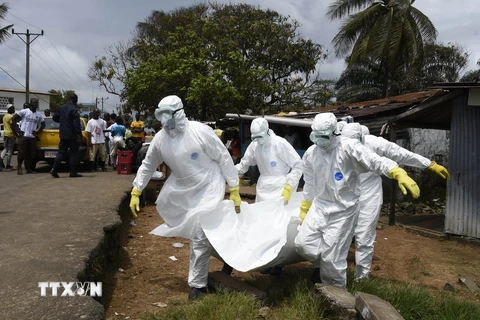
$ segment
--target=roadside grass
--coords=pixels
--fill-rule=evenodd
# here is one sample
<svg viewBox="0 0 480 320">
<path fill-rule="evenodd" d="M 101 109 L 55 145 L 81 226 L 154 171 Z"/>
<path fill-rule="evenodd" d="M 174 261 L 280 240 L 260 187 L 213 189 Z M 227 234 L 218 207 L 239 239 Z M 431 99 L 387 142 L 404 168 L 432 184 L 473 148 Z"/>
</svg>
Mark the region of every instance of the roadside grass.
<svg viewBox="0 0 480 320">
<path fill-rule="evenodd" d="M 406 320 L 415 320 L 419 319 L 430 320 L 459 320 L 480 319 L 480 304 L 460 297 L 457 297 L 455 293 L 445 292 L 435 295 L 431 294 L 428 288 L 422 287 L 418 285 L 402 282 L 389 281 L 381 279 L 372 279 L 355 282 L 353 280 L 353 273 L 348 273 L 348 286 L 347 290 L 353 294 L 356 292 L 363 292 L 375 295 L 387 301 L 395 307 Z"/>
<path fill-rule="evenodd" d="M 171 303 L 169 307 L 155 313 L 147 313 L 143 315 L 143 319 L 148 320 L 184 319 L 197 320 L 218 319 L 222 320 L 239 319 L 295 320 L 305 319 L 314 320 L 329 319 L 325 315 L 326 310 L 310 281 L 310 276 L 313 269 L 305 267 L 292 270 L 287 268 L 279 278 L 264 276 L 254 273 L 244 281 L 266 292 L 268 296 L 267 301 L 261 302 L 244 293 L 233 293 L 209 294 L 196 302 L 181 301 Z M 450 320 L 463 320 L 480 319 L 480 304 L 459 298 L 453 293 L 445 293 L 438 295 L 432 295 L 427 288 L 412 284 L 376 279 L 365 280 L 357 282 L 353 282 L 353 273 L 348 272 L 348 291 L 354 294 L 358 292 L 363 292 L 375 295 L 391 303 L 406 320 Z"/>
</svg>

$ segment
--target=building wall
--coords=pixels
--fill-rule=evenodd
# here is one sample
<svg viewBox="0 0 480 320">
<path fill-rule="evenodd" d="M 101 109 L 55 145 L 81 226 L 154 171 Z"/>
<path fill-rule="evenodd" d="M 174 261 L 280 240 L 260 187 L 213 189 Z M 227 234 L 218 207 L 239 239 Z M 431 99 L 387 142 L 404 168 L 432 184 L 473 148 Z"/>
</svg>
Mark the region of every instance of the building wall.
<svg viewBox="0 0 480 320">
<path fill-rule="evenodd" d="M 475 237 L 480 239 L 480 190 L 479 186 L 480 178 L 480 145 L 477 140 L 480 135 L 480 107 L 467 104 L 467 95 L 464 94 L 454 99 L 453 103 L 451 125 L 450 164 L 450 169 L 451 177 L 448 186 L 447 210 L 445 222 L 445 232 L 463 236 Z M 476 103 L 470 99 L 468 103 Z"/>
<path fill-rule="evenodd" d="M 409 132 L 409 139 L 407 143 L 407 149 L 413 152 L 435 161 L 448 169 L 450 131 L 444 130 L 420 129 L 412 128 L 408 130 Z M 411 168 L 406 169 L 420 187 L 421 193 L 420 201 L 430 201 L 434 199 L 438 199 L 445 200 L 447 192 L 447 181 L 431 171 Z"/>
<path fill-rule="evenodd" d="M 5 109 L 9 98 L 13 98 L 13 103 L 16 110 L 21 110 L 25 101 L 25 93 L 19 92 L 0 91 L 0 109 Z M 50 95 L 44 94 L 37 94 L 39 93 L 31 94 L 31 92 L 29 98 L 37 98 L 39 101 L 39 111 L 43 111 L 50 108 Z"/>
<path fill-rule="evenodd" d="M 406 149 L 423 156 L 444 166 L 448 169 L 448 161 L 450 137 L 450 131 L 442 130 L 420 129 L 412 128 L 408 130 L 409 139 L 400 139 L 396 141 L 398 145 Z M 431 201 L 437 199 L 445 200 L 447 191 L 447 183 L 448 182 L 429 170 L 423 170 L 410 167 L 403 167 L 419 186 L 421 191 L 421 195 L 417 202 Z M 385 178 L 383 183 L 384 195 L 384 203 L 388 202 L 390 195 L 390 187 L 389 179 Z M 397 187 L 396 194 L 398 201 L 410 201 L 413 199 L 409 196 L 404 196 Z"/>
</svg>

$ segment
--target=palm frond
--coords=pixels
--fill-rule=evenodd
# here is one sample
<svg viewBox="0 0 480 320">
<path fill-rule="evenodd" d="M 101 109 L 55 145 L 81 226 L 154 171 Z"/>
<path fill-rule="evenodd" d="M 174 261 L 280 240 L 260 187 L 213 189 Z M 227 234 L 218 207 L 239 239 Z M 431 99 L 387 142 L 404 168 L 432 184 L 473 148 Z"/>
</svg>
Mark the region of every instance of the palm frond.
<svg viewBox="0 0 480 320">
<path fill-rule="evenodd" d="M 366 8 L 372 4 L 375 0 L 336 0 L 328 7 L 327 12 L 327 16 L 330 20 L 341 19 L 347 15 L 360 10 Z"/>
<path fill-rule="evenodd" d="M 418 28 L 425 43 L 432 42 L 436 40 L 438 33 L 434 25 L 428 17 L 415 7 L 411 6 L 410 9 L 410 13 L 416 24 Z"/>
</svg>

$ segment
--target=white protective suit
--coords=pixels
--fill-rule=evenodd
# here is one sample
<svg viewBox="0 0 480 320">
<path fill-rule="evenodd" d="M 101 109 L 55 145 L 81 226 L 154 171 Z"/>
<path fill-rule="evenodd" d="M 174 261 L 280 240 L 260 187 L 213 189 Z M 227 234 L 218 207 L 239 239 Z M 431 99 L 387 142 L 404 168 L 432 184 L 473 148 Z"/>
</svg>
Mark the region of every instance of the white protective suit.
<svg viewBox="0 0 480 320">
<path fill-rule="evenodd" d="M 251 128 L 252 135 L 258 132 L 269 132 L 263 144 L 258 141 L 252 141 L 249 145 L 240 163 L 235 166 L 238 170 L 238 174 L 242 175 L 252 166 L 257 165 L 260 173 L 256 186 L 256 202 L 274 199 L 281 196 L 285 185 L 289 184 L 292 188 L 292 193 L 296 192 L 302 173 L 301 159 L 299 155 L 289 142 L 283 138 L 276 135 L 268 126 L 267 120 L 263 118 L 257 118 L 252 121 Z"/>
<path fill-rule="evenodd" d="M 376 227 L 380 214 L 381 208 L 383 201 L 383 193 L 381 176 L 374 172 L 369 172 L 360 174 L 360 190 L 359 213 L 358 220 L 355 230 L 355 241 L 356 247 L 355 260 L 356 264 L 355 271 L 355 279 L 358 280 L 368 277 L 372 263 L 374 248 L 374 243 L 376 236 Z M 379 155 L 396 161 L 398 164 L 425 169 L 431 165 L 431 160 L 401 147 L 383 138 L 370 135 L 365 135 L 365 129 L 357 123 L 350 123 L 342 130 L 342 136 L 360 141 L 367 147 Z"/>
<path fill-rule="evenodd" d="M 316 266 L 320 266 L 320 275 L 322 283 L 342 287 L 346 286 L 347 255 L 352 240 L 354 228 L 358 215 L 359 189 L 360 183 L 359 174 L 371 171 L 390 177 L 390 170 L 398 166 L 394 161 L 379 156 L 364 146 L 358 141 L 333 134 L 330 145 L 321 147 L 315 144 L 306 151 L 303 157 L 303 169 L 305 184 L 303 190 L 303 199 L 312 203 L 295 240 L 297 252 Z M 312 130 L 326 130 L 335 131 L 337 123 L 335 116 L 331 113 L 321 113 L 316 116 L 312 125 Z"/>
<path fill-rule="evenodd" d="M 167 237 L 179 236 L 191 239 L 190 250 L 190 266 L 188 282 L 191 287 L 200 288 L 206 287 L 211 247 L 199 223 L 201 215 L 214 209 L 223 199 L 225 195 L 225 180 L 231 188 L 238 186 L 239 180 L 232 160 L 227 150 L 211 128 L 201 123 L 187 120 L 183 111 L 181 99 L 176 96 L 168 96 L 160 101 L 159 108 L 164 104 L 172 106 L 177 112 L 173 114 L 175 121 L 175 128 L 171 130 L 164 128 L 156 134 L 151 143 L 145 158 L 137 173 L 133 186 L 140 191 L 144 189 L 159 165 L 164 162 L 171 170 L 171 174 L 163 186 L 156 202 L 158 212 L 165 222 L 150 233 Z"/>
</svg>

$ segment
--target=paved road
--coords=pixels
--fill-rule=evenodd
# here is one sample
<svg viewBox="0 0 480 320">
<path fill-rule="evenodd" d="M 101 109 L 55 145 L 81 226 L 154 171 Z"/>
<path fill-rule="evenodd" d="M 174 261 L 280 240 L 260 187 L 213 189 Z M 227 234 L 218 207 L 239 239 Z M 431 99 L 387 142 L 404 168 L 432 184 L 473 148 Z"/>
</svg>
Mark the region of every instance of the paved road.
<svg viewBox="0 0 480 320">
<path fill-rule="evenodd" d="M 36 174 L 18 176 L 15 170 L 0 172 L 0 319 L 104 319 L 104 307 L 91 297 L 77 296 L 69 297 L 51 296 L 51 289 L 47 289 L 47 297 L 40 296 L 39 282 L 72 282 L 79 281 L 77 277 L 83 273 L 90 255 L 104 238 L 105 230 L 111 230 L 120 224 L 119 207 L 123 199 L 128 195 L 134 175 L 117 175 L 114 171 L 93 173 L 83 172 L 83 178 L 69 178 L 67 166 L 59 172 L 61 178 L 53 179 L 48 172 L 49 166 L 40 163 Z M 60 287 L 59 295 L 64 291 Z"/>
</svg>

